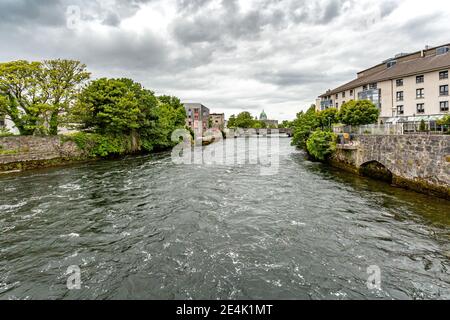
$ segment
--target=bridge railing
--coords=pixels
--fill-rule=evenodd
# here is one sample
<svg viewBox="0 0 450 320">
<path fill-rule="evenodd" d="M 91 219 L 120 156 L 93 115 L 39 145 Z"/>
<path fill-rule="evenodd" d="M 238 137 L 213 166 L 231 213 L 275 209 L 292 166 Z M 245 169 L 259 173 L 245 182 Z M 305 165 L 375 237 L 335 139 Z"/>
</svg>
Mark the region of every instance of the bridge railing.
<svg viewBox="0 0 450 320">
<path fill-rule="evenodd" d="M 448 134 L 450 131 L 449 126 L 443 125 L 439 125 L 435 122 L 430 122 L 425 124 L 417 123 L 405 123 L 389 124 L 377 125 L 379 124 L 356 126 L 334 126 L 333 131 L 337 134 L 355 134 L 362 135 L 366 134 L 375 135 L 393 135 L 416 134 L 430 134 L 434 135 L 439 134 Z"/>
</svg>

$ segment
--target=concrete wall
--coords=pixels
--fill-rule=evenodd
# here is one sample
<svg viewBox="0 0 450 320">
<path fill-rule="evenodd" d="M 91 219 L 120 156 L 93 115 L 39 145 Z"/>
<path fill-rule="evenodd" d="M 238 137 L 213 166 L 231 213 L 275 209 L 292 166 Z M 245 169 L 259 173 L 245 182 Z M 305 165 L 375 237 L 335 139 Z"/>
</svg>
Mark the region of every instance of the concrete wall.
<svg viewBox="0 0 450 320">
<path fill-rule="evenodd" d="M 10 137 L 0 137 L 0 172 L 12 170 L 20 170 L 46 166 L 51 164 L 54 165 L 60 161 L 62 162 L 76 160 L 82 157 L 83 153 L 74 142 L 69 141 L 65 141 L 59 136 L 46 137 L 28 136 L 14 136 Z"/>
<path fill-rule="evenodd" d="M 338 166 L 345 167 L 355 172 L 359 172 L 361 167 L 374 161 L 378 162 L 388 169 L 393 175 L 393 183 L 402 186 L 418 191 L 438 195 L 450 199 L 450 136 L 414 135 L 383 136 L 371 135 L 361 135 L 356 138 L 354 147 L 343 148 L 339 148 L 330 161 Z"/>
</svg>

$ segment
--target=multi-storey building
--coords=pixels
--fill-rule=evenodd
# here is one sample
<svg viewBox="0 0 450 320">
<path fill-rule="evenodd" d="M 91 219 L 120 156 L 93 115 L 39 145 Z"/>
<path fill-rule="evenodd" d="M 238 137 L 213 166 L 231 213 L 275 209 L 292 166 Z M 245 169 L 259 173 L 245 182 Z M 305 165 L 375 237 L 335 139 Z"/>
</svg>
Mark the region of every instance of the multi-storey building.
<svg viewBox="0 0 450 320">
<path fill-rule="evenodd" d="M 340 108 L 346 101 L 367 99 L 373 102 L 380 110 L 380 123 L 395 123 L 399 121 L 408 122 L 415 122 L 423 119 L 433 121 L 438 119 L 449 112 L 449 85 L 450 53 L 450 44 L 433 48 L 427 47 L 423 50 L 409 54 L 402 53 L 377 65 L 358 73 L 357 78 L 333 90 L 328 91 L 320 96 L 316 103 L 317 110 L 323 110 L 332 107 Z"/>
<path fill-rule="evenodd" d="M 210 115 L 210 122 L 212 127 L 218 129 L 223 130 L 225 126 L 225 114 L 221 113 L 222 114 L 213 113 L 211 114 Z"/>
<path fill-rule="evenodd" d="M 197 134 L 201 137 L 205 131 L 209 128 L 209 117 L 210 113 L 209 109 L 200 103 L 184 103 L 184 108 L 185 106 L 187 116 L 186 121 L 186 126 L 190 128 Z"/>
</svg>

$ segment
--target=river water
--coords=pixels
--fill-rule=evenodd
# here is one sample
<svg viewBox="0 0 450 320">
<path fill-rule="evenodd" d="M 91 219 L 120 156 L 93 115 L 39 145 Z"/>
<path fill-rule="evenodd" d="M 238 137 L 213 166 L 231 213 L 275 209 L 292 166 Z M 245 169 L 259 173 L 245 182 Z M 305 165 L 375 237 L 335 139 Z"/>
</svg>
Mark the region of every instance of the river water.
<svg viewBox="0 0 450 320">
<path fill-rule="evenodd" d="M 301 152 L 290 146 L 290 140 L 286 138 L 279 141 L 279 169 L 277 175 L 263 176 L 258 166 L 249 164 L 223 166 L 175 165 L 168 154 L 126 158 L 30 172 L 0 177 L 0 299 L 325 299 L 450 299 L 450 205 L 447 201 L 392 187 L 387 184 L 348 174 L 321 164 L 308 161 Z M 80 290 L 67 290 L 68 266 L 80 267 L 82 285 Z M 380 288 L 368 287 L 367 282 L 374 269 L 380 271 Z"/>
</svg>

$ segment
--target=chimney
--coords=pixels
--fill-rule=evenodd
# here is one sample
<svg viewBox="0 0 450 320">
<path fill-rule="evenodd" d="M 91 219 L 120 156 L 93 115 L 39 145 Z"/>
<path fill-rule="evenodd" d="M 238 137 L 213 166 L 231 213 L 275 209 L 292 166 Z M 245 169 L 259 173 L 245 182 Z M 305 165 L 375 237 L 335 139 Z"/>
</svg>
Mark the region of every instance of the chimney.
<svg viewBox="0 0 450 320">
<path fill-rule="evenodd" d="M 421 50 L 421 57 L 424 58 L 425 56 L 425 51 L 423 50 Z"/>
</svg>

